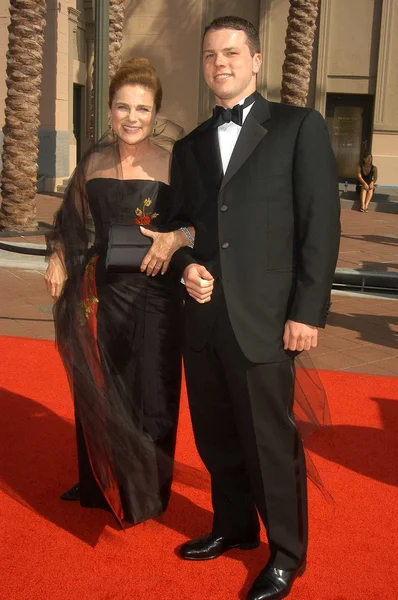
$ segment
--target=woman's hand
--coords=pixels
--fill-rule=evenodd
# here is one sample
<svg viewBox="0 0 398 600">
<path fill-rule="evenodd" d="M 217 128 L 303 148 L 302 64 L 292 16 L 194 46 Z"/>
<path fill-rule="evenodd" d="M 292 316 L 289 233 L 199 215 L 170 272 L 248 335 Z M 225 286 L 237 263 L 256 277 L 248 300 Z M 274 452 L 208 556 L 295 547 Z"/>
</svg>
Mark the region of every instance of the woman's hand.
<svg viewBox="0 0 398 600">
<path fill-rule="evenodd" d="M 153 243 L 143 260 L 141 264 L 141 272 L 145 272 L 149 275 L 156 276 L 158 273 L 165 274 L 169 267 L 170 261 L 174 253 L 181 247 L 188 245 L 188 241 L 183 232 L 178 230 L 172 232 L 162 233 L 153 231 L 140 227 L 141 233 L 146 236 L 152 238 Z"/>
<path fill-rule="evenodd" d="M 366 191 L 370 190 L 369 189 L 369 185 L 366 183 L 364 183 L 363 186 Z"/>
<path fill-rule="evenodd" d="M 51 295 L 54 300 L 57 300 L 61 294 L 65 282 L 67 278 L 66 270 L 63 262 L 57 254 L 53 254 L 49 259 L 48 266 L 44 278 L 48 293 Z"/>
</svg>

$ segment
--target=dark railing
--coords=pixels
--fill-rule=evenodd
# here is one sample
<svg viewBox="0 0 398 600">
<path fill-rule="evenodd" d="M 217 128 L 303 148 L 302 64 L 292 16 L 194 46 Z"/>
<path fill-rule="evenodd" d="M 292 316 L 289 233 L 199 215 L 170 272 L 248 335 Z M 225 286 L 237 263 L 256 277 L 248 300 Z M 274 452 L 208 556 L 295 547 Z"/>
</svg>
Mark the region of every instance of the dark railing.
<svg viewBox="0 0 398 600">
<path fill-rule="evenodd" d="M 334 277 L 333 286 L 333 290 L 382 293 L 398 294 L 398 273 L 382 271 L 366 271 L 351 269 L 336 269 Z M 46 248 L 39 248 L 29 247 L 0 242 L 0 250 L 27 255 L 42 256 L 46 256 L 47 252 Z"/>
<path fill-rule="evenodd" d="M 42 256 L 46 256 L 47 252 L 46 248 L 40 248 L 28 247 L 0 242 L 0 250 L 4 250 L 10 252 L 28 255 Z"/>
</svg>

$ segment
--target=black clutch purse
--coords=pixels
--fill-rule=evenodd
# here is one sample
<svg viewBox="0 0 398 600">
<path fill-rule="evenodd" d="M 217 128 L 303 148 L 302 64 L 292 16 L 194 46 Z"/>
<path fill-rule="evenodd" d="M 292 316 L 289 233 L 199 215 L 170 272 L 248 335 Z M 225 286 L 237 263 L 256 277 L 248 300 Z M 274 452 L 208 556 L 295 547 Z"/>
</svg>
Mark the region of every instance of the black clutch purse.
<svg viewBox="0 0 398 600">
<path fill-rule="evenodd" d="M 108 246 L 106 257 L 106 270 L 109 272 L 123 272 L 140 273 L 140 266 L 144 257 L 152 244 L 152 239 L 143 235 L 140 231 L 139 226 L 126 224 L 112 224 L 109 231 Z M 145 227 L 154 231 L 155 227 Z"/>
</svg>

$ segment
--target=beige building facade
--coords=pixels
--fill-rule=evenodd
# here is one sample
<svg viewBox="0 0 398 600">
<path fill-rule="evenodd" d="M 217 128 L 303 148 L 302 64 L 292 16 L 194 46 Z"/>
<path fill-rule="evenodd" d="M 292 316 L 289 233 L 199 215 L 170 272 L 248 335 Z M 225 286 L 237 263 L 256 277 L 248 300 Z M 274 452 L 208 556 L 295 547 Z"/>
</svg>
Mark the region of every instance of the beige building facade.
<svg viewBox="0 0 398 600">
<path fill-rule="evenodd" d="M 320 14 L 315 44 L 308 106 L 318 109 L 326 117 L 341 179 L 354 179 L 360 155 L 365 151 L 371 151 L 379 171 L 379 185 L 398 186 L 398 41 L 398 0 L 320 0 Z M 124 60 L 134 56 L 147 56 L 156 66 L 164 87 L 164 100 L 162 113 L 189 131 L 211 114 L 213 100 L 201 77 L 201 37 L 204 26 L 215 17 L 228 14 L 238 15 L 251 21 L 259 28 L 262 46 L 263 64 L 259 77 L 259 90 L 271 101 L 280 101 L 280 92 L 289 0 L 145 0 L 125 0 L 126 12 L 122 52 Z M 48 0 L 48 5 L 41 107 L 39 173 L 46 190 L 54 190 L 69 176 L 87 145 L 89 98 L 94 47 L 94 0 Z M 0 69 L 5 75 L 7 43 L 8 0 L 0 0 Z M 5 82 L 0 78 L 0 117 L 4 123 Z"/>
</svg>

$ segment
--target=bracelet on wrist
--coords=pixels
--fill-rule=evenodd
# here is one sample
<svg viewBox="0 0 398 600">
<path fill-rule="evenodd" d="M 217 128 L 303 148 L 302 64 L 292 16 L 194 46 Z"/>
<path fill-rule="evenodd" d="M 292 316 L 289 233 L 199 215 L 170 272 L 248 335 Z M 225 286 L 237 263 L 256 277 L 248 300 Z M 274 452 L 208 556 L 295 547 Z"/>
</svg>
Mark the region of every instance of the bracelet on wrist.
<svg viewBox="0 0 398 600">
<path fill-rule="evenodd" d="M 182 231 L 188 241 L 188 247 L 193 248 L 194 246 L 195 241 L 188 228 L 186 227 L 180 227 L 180 229 L 178 230 Z"/>
</svg>

